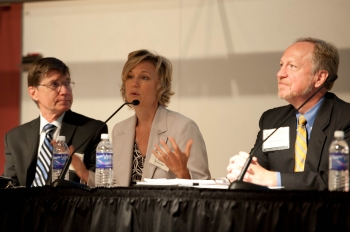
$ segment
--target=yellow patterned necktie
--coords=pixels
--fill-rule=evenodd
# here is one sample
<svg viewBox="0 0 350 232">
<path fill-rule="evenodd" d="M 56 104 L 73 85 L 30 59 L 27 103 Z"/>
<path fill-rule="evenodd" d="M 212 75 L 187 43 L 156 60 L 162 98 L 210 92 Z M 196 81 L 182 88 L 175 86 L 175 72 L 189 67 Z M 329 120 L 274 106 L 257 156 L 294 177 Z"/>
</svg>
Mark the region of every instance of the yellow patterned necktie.
<svg viewBox="0 0 350 232">
<path fill-rule="evenodd" d="M 295 164 L 294 171 L 297 172 L 303 172 L 304 170 L 305 163 L 307 151 L 307 133 L 305 125 L 306 125 L 306 120 L 305 118 L 302 114 L 298 119 L 298 124 L 296 140 L 295 145 Z"/>
</svg>

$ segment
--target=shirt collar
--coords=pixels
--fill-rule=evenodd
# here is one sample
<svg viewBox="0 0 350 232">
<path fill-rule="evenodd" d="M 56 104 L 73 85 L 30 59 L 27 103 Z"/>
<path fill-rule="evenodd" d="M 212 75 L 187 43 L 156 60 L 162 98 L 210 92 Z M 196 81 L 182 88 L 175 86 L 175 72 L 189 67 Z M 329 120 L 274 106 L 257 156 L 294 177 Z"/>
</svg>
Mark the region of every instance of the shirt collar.
<svg viewBox="0 0 350 232">
<path fill-rule="evenodd" d="M 305 118 L 307 122 L 307 126 L 308 124 L 311 128 L 314 122 L 318 111 L 322 104 L 324 100 L 324 98 L 323 96 L 315 106 L 314 106 L 303 115 Z M 296 115 L 297 121 L 299 117 L 301 115 L 302 115 L 301 113 L 297 112 Z"/>
<path fill-rule="evenodd" d="M 62 123 L 63 118 L 65 114 L 64 112 L 57 120 L 56 120 L 52 122 L 51 123 L 46 120 L 42 115 L 40 111 L 40 128 L 39 132 L 40 134 L 44 132 L 44 129 L 45 125 L 49 124 L 53 124 L 54 125 L 58 128 L 60 128 Z"/>
</svg>

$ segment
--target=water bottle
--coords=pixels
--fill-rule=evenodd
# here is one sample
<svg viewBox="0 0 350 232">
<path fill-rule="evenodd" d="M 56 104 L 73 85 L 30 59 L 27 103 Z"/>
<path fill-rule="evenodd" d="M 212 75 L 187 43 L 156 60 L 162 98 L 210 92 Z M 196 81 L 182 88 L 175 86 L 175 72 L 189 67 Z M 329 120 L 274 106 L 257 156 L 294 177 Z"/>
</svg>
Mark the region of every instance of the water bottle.
<svg viewBox="0 0 350 232">
<path fill-rule="evenodd" d="M 347 143 L 344 139 L 344 131 L 335 131 L 334 134 L 335 139 L 331 144 L 329 150 L 329 172 L 328 187 L 329 191 L 340 191 L 349 192 L 349 148 Z"/>
<path fill-rule="evenodd" d="M 57 143 L 54 147 L 53 145 L 53 150 L 52 169 L 52 182 L 56 180 L 59 176 L 69 156 L 69 149 L 66 143 L 65 142 L 65 136 L 58 136 L 57 141 Z M 64 178 L 66 180 L 68 180 L 68 172 L 67 172 Z"/>
<path fill-rule="evenodd" d="M 95 186 L 98 187 L 111 187 L 112 185 L 113 173 L 113 149 L 111 143 L 110 143 L 108 134 L 101 134 L 101 141 L 98 145 L 96 149 L 96 160 L 95 181 Z"/>
</svg>

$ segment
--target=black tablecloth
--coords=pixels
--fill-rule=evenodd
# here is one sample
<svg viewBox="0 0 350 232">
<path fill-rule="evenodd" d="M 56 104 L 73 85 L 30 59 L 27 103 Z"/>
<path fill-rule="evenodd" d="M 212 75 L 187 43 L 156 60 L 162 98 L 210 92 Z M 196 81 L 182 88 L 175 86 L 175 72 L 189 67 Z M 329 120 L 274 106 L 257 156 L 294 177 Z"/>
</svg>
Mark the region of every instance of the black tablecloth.
<svg viewBox="0 0 350 232">
<path fill-rule="evenodd" d="M 0 189 L 0 231 L 92 231 L 96 232 L 111 231 L 252 231 L 350 231 L 350 193 L 326 192 L 286 191 L 282 190 L 253 192 L 179 187 L 139 187 L 106 189 L 102 188 L 87 190 L 76 188 L 63 188 L 43 187 L 45 188 L 19 189 Z"/>
</svg>

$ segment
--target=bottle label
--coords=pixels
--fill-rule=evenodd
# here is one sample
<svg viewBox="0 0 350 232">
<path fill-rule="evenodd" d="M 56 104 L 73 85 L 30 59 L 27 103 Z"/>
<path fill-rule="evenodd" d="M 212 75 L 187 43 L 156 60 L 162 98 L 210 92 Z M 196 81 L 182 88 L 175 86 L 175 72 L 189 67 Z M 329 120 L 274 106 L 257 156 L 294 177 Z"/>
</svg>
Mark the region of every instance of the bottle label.
<svg viewBox="0 0 350 232">
<path fill-rule="evenodd" d="M 64 166 L 67 159 L 68 159 L 69 155 L 67 154 L 53 154 L 53 169 L 63 169 Z"/>
<path fill-rule="evenodd" d="M 96 168 L 112 168 L 112 163 L 113 153 L 96 153 Z"/>
<path fill-rule="evenodd" d="M 330 170 L 334 170 L 339 171 L 348 170 L 349 164 L 349 154 L 339 153 L 330 153 L 329 158 L 329 168 Z"/>
</svg>

